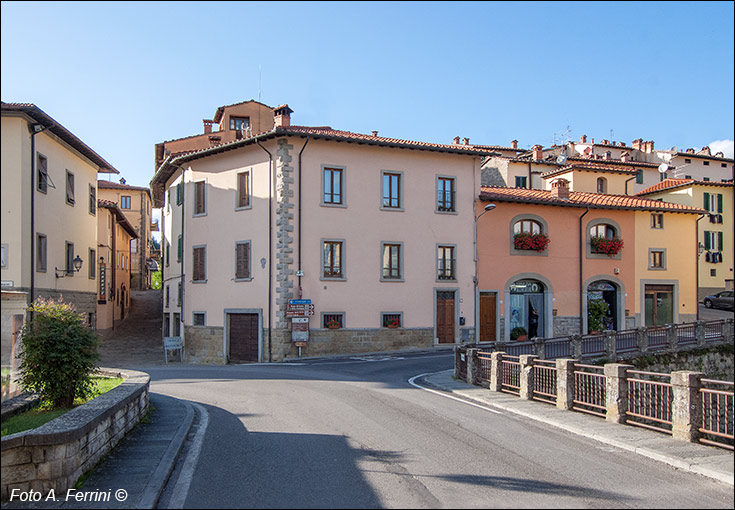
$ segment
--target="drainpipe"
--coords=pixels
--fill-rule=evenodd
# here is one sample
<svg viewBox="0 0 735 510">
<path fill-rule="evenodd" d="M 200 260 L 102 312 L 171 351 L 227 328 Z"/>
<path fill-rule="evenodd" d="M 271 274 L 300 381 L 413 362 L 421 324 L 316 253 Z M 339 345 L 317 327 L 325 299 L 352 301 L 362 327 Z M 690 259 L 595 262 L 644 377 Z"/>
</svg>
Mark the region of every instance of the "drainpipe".
<svg viewBox="0 0 735 510">
<path fill-rule="evenodd" d="M 268 361 L 272 362 L 272 337 L 271 333 L 272 325 L 272 313 L 271 309 L 272 305 L 272 235 L 273 231 L 272 214 L 272 181 L 273 171 L 272 156 L 271 152 L 261 145 L 260 141 L 256 139 L 255 143 L 269 155 L 269 199 L 268 203 L 269 211 L 268 215 L 269 233 L 268 237 L 269 241 L 268 254 L 268 265 L 269 269 L 268 284 L 268 302 L 267 307 L 268 321 Z M 299 199 L 299 204 L 302 202 Z M 299 241 L 301 240 L 299 234 Z"/>
<path fill-rule="evenodd" d="M 530 160 L 528 163 L 528 178 L 527 189 L 533 189 L 532 182 L 532 166 Z"/>
<path fill-rule="evenodd" d="M 112 256 L 113 260 L 111 262 L 111 281 L 113 294 L 112 296 L 112 329 L 114 332 L 115 324 L 115 303 L 117 298 L 116 279 L 116 273 L 118 260 L 116 246 L 116 239 L 117 219 L 114 210 L 109 209 L 112 216 Z"/>
<path fill-rule="evenodd" d="M 179 320 L 180 324 L 180 336 L 183 336 L 183 326 L 185 323 L 184 304 L 185 294 L 185 264 L 185 239 L 184 235 L 185 213 L 185 169 L 178 164 L 168 163 L 172 166 L 180 170 L 181 170 L 181 247 L 180 275 L 179 277 L 181 285 L 181 295 L 180 316 Z M 162 282 L 162 291 L 163 289 L 163 280 Z"/>
<path fill-rule="evenodd" d="M 625 195 L 627 196 L 629 195 L 628 190 L 628 183 L 632 180 L 636 179 L 637 177 L 638 176 L 633 176 L 625 181 Z"/>
<path fill-rule="evenodd" d="M 57 123 L 53 123 L 47 127 L 37 122 L 28 125 L 31 138 L 31 184 L 30 191 L 31 195 L 30 206 L 31 210 L 30 217 L 30 230 L 31 234 L 30 245 L 30 281 L 29 306 L 32 305 L 35 299 L 35 218 L 35 209 L 34 205 L 35 201 L 35 174 L 36 170 L 35 165 L 36 158 L 35 149 L 35 135 L 54 127 Z M 29 318 L 33 319 L 33 313 L 31 310 Z"/>
<path fill-rule="evenodd" d="M 699 303 L 699 298 L 698 294 L 699 288 L 699 259 L 700 255 L 699 250 L 699 221 L 708 215 L 704 214 L 700 214 L 698 219 L 696 221 L 696 236 L 695 241 L 696 253 L 696 273 L 695 294 L 696 316 L 696 320 L 700 320 Z"/>
<path fill-rule="evenodd" d="M 584 335 L 584 329 L 583 310 L 584 306 L 583 299 L 583 265 L 585 246 L 583 227 L 583 219 L 585 215 L 589 213 L 589 207 L 587 206 L 585 211 L 579 218 L 579 284 L 580 294 L 579 292 L 580 300 L 579 308 L 580 316 L 580 335 Z"/>
<path fill-rule="evenodd" d="M 302 299 L 302 288 L 301 284 L 302 274 L 301 256 L 302 250 L 302 155 L 310 139 L 311 138 L 307 136 L 306 140 L 299 154 L 298 165 L 299 165 L 298 172 L 298 182 L 299 180 L 298 189 L 298 269 L 297 273 L 298 277 L 298 283 L 299 299 Z M 340 183 L 341 187 L 342 183 Z"/>
</svg>

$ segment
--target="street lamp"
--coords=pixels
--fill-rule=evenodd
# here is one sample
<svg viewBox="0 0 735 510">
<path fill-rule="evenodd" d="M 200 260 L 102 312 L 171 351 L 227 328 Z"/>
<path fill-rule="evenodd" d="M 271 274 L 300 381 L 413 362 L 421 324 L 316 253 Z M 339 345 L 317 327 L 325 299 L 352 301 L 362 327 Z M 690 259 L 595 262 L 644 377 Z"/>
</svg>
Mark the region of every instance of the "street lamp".
<svg viewBox="0 0 735 510">
<path fill-rule="evenodd" d="M 477 228 L 478 220 L 487 212 L 496 208 L 496 204 L 490 203 L 485 206 L 483 211 L 474 219 L 474 275 L 473 277 L 475 301 L 474 306 L 474 316 L 475 338 L 475 343 L 479 342 L 478 307 L 478 268 L 477 245 Z"/>
<path fill-rule="evenodd" d="M 73 271 L 67 269 L 61 270 L 55 267 L 56 274 L 56 278 L 63 278 L 67 276 L 72 276 L 74 271 L 79 272 L 81 269 L 83 261 L 78 254 L 72 261 Z"/>
</svg>

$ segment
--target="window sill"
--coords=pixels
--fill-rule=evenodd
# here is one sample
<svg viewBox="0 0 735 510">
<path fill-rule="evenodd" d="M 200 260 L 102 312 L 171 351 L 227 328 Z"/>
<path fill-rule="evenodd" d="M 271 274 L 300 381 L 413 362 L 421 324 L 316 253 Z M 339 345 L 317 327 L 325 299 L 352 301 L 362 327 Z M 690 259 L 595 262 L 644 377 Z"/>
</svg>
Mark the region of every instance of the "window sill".
<svg viewBox="0 0 735 510">
<path fill-rule="evenodd" d="M 521 250 L 514 248 L 516 247 L 511 246 L 510 253 L 511 255 L 530 256 L 541 256 L 548 257 L 548 248 L 542 251 L 530 250 Z"/>
<path fill-rule="evenodd" d="M 237 211 L 249 210 L 252 209 L 252 205 L 246 205 L 248 206 L 235 207 L 234 210 Z"/>
<path fill-rule="evenodd" d="M 321 202 L 320 205 L 321 207 L 334 208 L 347 208 L 347 205 L 343 203 L 340 204 L 336 203 L 331 203 Z"/>
<path fill-rule="evenodd" d="M 380 210 L 384 211 L 395 212 L 403 212 L 406 210 L 402 207 L 386 207 L 382 206 L 381 205 Z"/>
<path fill-rule="evenodd" d="M 435 214 L 446 215 L 458 215 L 458 211 L 456 210 L 443 210 L 435 209 Z"/>
<path fill-rule="evenodd" d="M 329 277 L 325 276 L 321 276 L 320 279 L 320 281 L 346 281 L 346 277 L 342 276 L 342 277 L 331 276 Z"/>
<path fill-rule="evenodd" d="M 194 214 L 191 216 L 194 218 L 200 217 L 204 217 L 208 215 L 207 214 L 205 211 L 204 213 Z"/>
<path fill-rule="evenodd" d="M 192 280 L 191 283 L 194 284 L 206 284 L 207 282 L 206 278 L 205 280 Z"/>
<path fill-rule="evenodd" d="M 405 282 L 405 280 L 403 277 L 397 278 L 389 278 L 381 277 L 380 281 L 383 282 Z"/>
<path fill-rule="evenodd" d="M 248 277 L 246 278 L 234 278 L 234 281 L 237 282 L 249 282 L 253 280 L 253 277 Z"/>
<path fill-rule="evenodd" d="M 664 267 L 648 267 L 648 270 L 651 271 L 665 271 L 668 269 Z"/>
</svg>

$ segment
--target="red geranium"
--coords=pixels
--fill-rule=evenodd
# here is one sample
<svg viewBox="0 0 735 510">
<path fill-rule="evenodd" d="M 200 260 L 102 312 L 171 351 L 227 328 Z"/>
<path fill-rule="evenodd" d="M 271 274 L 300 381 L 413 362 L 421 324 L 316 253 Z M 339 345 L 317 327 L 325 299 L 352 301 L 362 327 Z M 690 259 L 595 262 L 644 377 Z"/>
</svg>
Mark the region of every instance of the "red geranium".
<svg viewBox="0 0 735 510">
<path fill-rule="evenodd" d="M 594 253 L 598 253 L 605 254 L 609 256 L 613 256 L 619 253 L 619 251 L 623 248 L 624 244 L 623 240 L 617 237 L 610 239 L 602 237 L 591 237 L 591 245 Z"/>
<path fill-rule="evenodd" d="M 550 242 L 549 238 L 545 233 L 531 234 L 526 232 L 522 232 L 514 235 L 514 247 L 518 250 L 531 250 L 540 252 L 545 250 Z"/>
</svg>

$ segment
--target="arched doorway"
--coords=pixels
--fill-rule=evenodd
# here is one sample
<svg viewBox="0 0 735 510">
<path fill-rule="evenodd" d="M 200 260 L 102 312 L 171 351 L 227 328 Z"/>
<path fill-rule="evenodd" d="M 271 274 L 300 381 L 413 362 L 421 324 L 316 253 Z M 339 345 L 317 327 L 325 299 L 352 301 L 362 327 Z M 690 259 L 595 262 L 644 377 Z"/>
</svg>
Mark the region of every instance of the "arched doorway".
<svg viewBox="0 0 735 510">
<path fill-rule="evenodd" d="M 618 288 L 616 284 L 612 282 L 604 280 L 601 280 L 590 283 L 587 289 L 587 316 L 588 331 L 618 330 Z"/>
<path fill-rule="evenodd" d="M 510 285 L 510 317 L 509 315 L 511 339 L 513 339 L 513 330 L 516 328 L 523 328 L 529 339 L 535 337 L 543 337 L 546 325 L 544 298 L 545 287 L 543 283 L 537 280 L 527 279 L 523 279 L 515 282 Z"/>
</svg>

